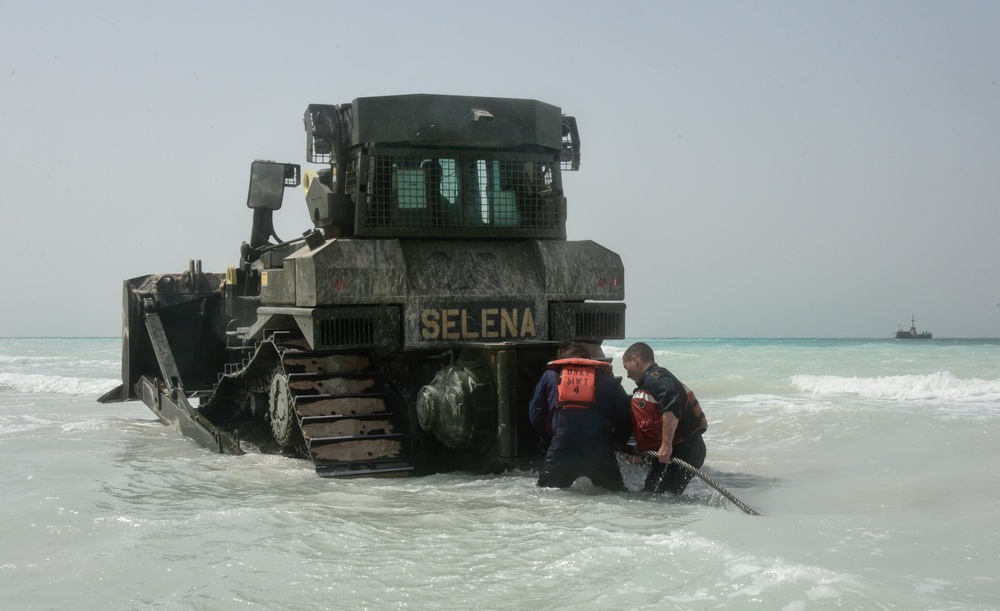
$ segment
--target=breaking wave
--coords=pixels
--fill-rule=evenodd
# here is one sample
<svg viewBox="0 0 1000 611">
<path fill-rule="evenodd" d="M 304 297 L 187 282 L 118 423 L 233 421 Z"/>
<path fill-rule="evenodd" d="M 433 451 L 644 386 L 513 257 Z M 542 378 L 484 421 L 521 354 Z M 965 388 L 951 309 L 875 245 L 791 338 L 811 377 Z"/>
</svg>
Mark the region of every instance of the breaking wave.
<svg viewBox="0 0 1000 611">
<path fill-rule="evenodd" d="M 851 394 L 873 399 L 908 401 L 916 400 L 969 401 L 995 400 L 1000 398 L 1000 380 L 961 379 L 948 372 L 940 372 L 926 375 L 906 375 L 875 377 L 853 377 L 802 375 L 796 375 L 791 378 L 792 385 L 801 391 L 817 394 Z"/>
<path fill-rule="evenodd" d="M 37 374 L 24 374 L 0 373 L 0 391 L 4 390 L 25 393 L 50 393 L 68 395 L 100 395 L 110 390 L 119 384 L 119 380 L 53 376 Z"/>
<path fill-rule="evenodd" d="M 0 354 L 0 364 L 35 365 L 41 365 L 50 366 L 53 364 L 60 364 L 69 363 L 77 367 L 115 368 L 120 366 L 120 362 L 103 359 L 98 359 L 82 360 L 61 355 L 46 356 L 30 355 L 6 355 Z"/>
</svg>

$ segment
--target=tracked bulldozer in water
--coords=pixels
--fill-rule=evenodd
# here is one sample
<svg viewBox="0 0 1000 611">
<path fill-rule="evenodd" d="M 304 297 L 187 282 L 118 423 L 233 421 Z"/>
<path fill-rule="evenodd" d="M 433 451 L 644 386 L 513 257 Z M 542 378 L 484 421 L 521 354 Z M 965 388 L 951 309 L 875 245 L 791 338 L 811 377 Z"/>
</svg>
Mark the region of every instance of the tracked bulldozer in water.
<svg viewBox="0 0 1000 611">
<path fill-rule="evenodd" d="M 554 106 L 533 100 L 427 95 L 365 97 L 343 105 L 309 105 L 305 113 L 307 160 L 321 169 L 302 171 L 299 165 L 256 160 L 251 166 L 248 205 L 254 212 L 250 240 L 242 245 L 239 264 L 222 273 L 205 273 L 194 259 L 183 273 L 142 276 L 124 281 L 122 384 L 99 399 L 102 403 L 140 399 L 163 421 L 215 451 L 240 454 L 246 445 L 310 459 L 323 476 L 403 475 L 460 469 L 493 473 L 539 458 L 543 449 L 527 418 L 529 397 L 544 368 L 570 342 L 585 343 L 596 356 L 604 339 L 624 339 L 624 272 L 620 256 L 593 242 L 566 240 L 566 206 L 561 171 L 579 169 L 580 141 L 575 119 Z M 296 240 L 282 241 L 275 235 L 271 215 L 281 207 L 284 188 L 302 184 L 312 227 Z"/>
</svg>

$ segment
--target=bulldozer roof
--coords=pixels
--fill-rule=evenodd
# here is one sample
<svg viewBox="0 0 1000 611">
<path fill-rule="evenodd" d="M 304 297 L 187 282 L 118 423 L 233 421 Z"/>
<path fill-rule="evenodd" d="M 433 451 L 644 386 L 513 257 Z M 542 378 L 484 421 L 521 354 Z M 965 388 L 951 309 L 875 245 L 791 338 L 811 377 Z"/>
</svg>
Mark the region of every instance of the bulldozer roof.
<svg viewBox="0 0 1000 611">
<path fill-rule="evenodd" d="M 352 104 L 351 146 L 368 143 L 397 143 L 401 142 L 430 146 L 504 148 L 513 148 L 524 145 L 539 146 L 558 151 L 562 148 L 562 116 L 560 108 L 537 100 L 424 94 L 356 98 Z"/>
</svg>

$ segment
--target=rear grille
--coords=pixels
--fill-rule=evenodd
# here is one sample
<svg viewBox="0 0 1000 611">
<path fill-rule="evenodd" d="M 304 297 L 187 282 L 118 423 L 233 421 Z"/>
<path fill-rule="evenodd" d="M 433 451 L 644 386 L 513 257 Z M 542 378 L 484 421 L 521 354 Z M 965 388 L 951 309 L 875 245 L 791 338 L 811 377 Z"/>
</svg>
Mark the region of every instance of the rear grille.
<svg viewBox="0 0 1000 611">
<path fill-rule="evenodd" d="M 607 339 L 625 339 L 625 303 L 605 302 L 598 303 L 588 302 L 586 303 L 555 303 L 550 305 L 551 339 L 557 341 L 601 341 Z"/>
<path fill-rule="evenodd" d="M 370 318 L 346 318 L 344 319 L 332 319 L 320 320 L 318 330 L 319 342 L 323 347 L 369 346 L 373 344 L 375 339 L 374 324 Z"/>
<path fill-rule="evenodd" d="M 624 336 L 624 318 L 617 312 L 577 312 L 575 316 L 575 333 L 576 339 L 589 339 L 618 338 Z"/>
<path fill-rule="evenodd" d="M 346 349 L 371 348 L 379 352 L 390 352 L 400 349 L 401 343 L 400 309 L 396 306 L 370 306 L 323 308 L 317 308 L 310 313 L 314 349 Z"/>
</svg>

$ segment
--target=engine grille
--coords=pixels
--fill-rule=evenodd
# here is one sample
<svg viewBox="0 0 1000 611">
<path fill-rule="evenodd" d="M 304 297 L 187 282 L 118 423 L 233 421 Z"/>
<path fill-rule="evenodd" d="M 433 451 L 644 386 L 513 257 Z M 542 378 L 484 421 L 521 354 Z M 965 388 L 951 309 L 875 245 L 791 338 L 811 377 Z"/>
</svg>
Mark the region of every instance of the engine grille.
<svg viewBox="0 0 1000 611">
<path fill-rule="evenodd" d="M 318 337 L 320 346 L 369 346 L 373 344 L 375 336 L 373 320 L 366 318 L 353 318 L 351 319 L 332 319 L 319 321 Z"/>
<path fill-rule="evenodd" d="M 624 318 L 617 312 L 576 312 L 575 317 L 575 334 L 577 339 L 617 338 L 624 336 Z"/>
<path fill-rule="evenodd" d="M 313 345 L 315 349 L 345 349 L 370 348 L 387 352 L 398 350 L 401 346 L 401 329 L 399 307 L 389 305 L 376 307 L 317 308 L 311 312 L 312 324 Z"/>
<path fill-rule="evenodd" d="M 556 303 L 550 305 L 551 339 L 558 341 L 600 341 L 606 339 L 625 339 L 625 303 Z"/>
</svg>

